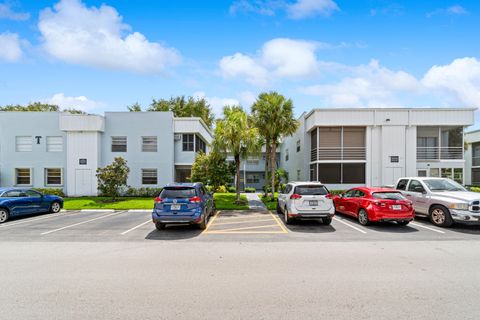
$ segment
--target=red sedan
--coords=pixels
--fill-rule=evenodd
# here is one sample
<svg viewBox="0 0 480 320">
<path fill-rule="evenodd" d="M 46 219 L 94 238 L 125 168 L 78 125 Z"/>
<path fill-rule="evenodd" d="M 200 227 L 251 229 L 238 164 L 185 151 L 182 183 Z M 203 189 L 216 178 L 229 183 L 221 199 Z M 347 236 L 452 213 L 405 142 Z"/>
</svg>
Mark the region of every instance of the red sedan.
<svg viewBox="0 0 480 320">
<path fill-rule="evenodd" d="M 360 187 L 354 188 L 334 197 L 335 208 L 337 212 L 349 215 L 357 218 L 360 224 L 367 225 L 371 222 L 381 221 L 394 221 L 398 224 L 404 226 L 414 219 L 414 210 L 411 201 L 407 199 L 399 192 L 393 189 Z"/>
</svg>

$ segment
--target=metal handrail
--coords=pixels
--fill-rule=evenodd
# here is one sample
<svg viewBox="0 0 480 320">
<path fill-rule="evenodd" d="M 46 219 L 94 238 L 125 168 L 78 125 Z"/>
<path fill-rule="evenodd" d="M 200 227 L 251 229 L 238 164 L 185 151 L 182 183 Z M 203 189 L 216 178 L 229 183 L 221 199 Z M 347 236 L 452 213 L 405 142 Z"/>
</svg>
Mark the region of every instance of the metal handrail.
<svg viewBox="0 0 480 320">
<path fill-rule="evenodd" d="M 464 156 L 463 151 L 463 147 L 417 147 L 417 160 L 462 160 Z"/>
</svg>

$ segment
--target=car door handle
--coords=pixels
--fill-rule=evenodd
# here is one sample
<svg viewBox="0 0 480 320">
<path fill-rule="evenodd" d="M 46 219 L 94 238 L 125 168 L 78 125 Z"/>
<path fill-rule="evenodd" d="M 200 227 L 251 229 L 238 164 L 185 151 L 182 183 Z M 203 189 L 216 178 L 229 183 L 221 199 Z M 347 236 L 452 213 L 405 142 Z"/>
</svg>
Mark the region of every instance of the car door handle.
<svg viewBox="0 0 480 320">
<path fill-rule="evenodd" d="M 409 194 L 405 195 L 408 197 L 412 197 L 413 196 Z"/>
</svg>

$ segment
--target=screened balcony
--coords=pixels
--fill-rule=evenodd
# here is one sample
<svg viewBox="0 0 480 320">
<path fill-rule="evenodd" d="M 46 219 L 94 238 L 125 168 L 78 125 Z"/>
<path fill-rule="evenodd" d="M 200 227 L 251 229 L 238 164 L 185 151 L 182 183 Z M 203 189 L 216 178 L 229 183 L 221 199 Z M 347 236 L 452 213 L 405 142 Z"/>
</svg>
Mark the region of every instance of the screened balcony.
<svg viewBox="0 0 480 320">
<path fill-rule="evenodd" d="M 324 161 L 333 160 L 337 161 L 346 160 L 366 160 L 365 133 L 365 127 L 320 127 L 315 129 L 311 133 L 311 161 Z"/>
<path fill-rule="evenodd" d="M 464 158 L 463 139 L 463 127 L 417 127 L 417 160 L 422 161 L 458 160 L 462 160 Z"/>
<path fill-rule="evenodd" d="M 480 143 L 473 143 L 472 146 L 472 166 L 476 167 L 479 166 L 480 168 Z"/>
</svg>

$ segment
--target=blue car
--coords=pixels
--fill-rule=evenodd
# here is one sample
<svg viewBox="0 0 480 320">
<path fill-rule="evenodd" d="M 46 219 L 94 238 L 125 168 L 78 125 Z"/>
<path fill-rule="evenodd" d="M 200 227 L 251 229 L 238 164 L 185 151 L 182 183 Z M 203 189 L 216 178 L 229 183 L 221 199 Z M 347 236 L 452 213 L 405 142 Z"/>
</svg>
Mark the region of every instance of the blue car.
<svg viewBox="0 0 480 320">
<path fill-rule="evenodd" d="M 161 230 L 165 228 L 166 224 L 193 224 L 198 225 L 200 229 L 205 229 L 207 225 L 208 219 L 211 215 L 215 214 L 216 209 L 213 197 L 205 188 L 202 183 L 177 183 L 167 185 L 163 188 L 159 196 L 156 197 L 154 207 L 152 214 L 152 220 L 155 224 L 157 229 Z"/>
<path fill-rule="evenodd" d="M 0 223 L 6 222 L 11 217 L 31 214 L 52 212 L 53 213 L 58 213 L 63 206 L 63 198 L 53 195 L 45 195 L 32 189 L 10 188 L 0 188 Z"/>
</svg>

